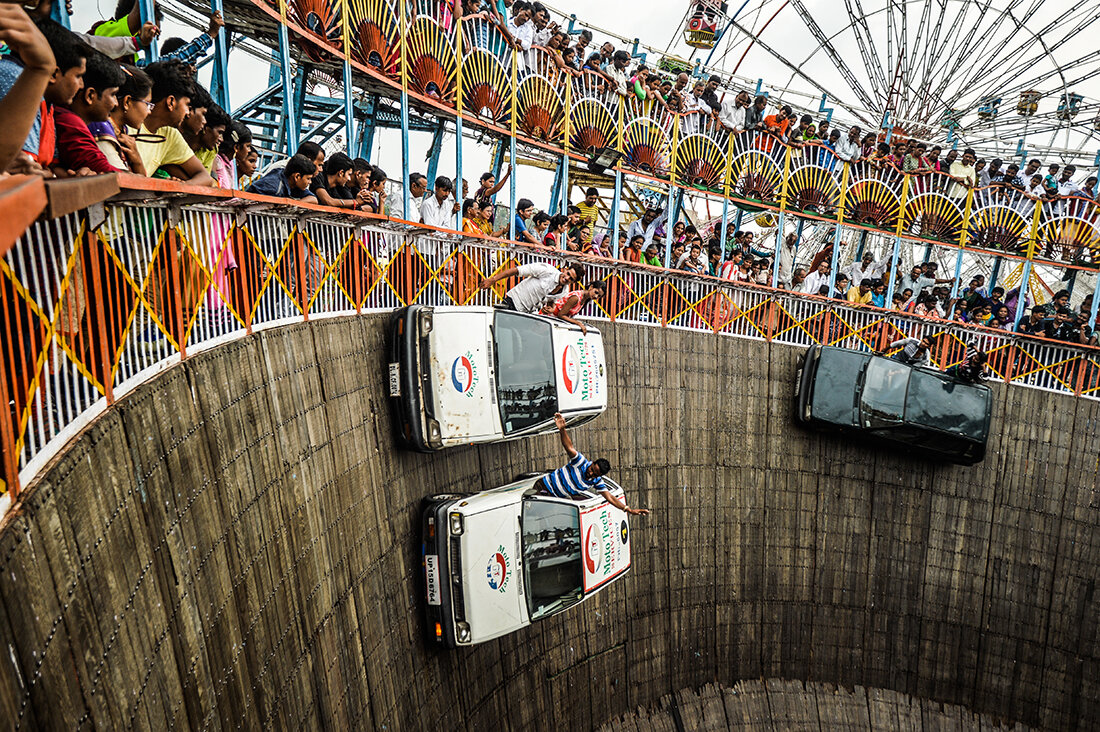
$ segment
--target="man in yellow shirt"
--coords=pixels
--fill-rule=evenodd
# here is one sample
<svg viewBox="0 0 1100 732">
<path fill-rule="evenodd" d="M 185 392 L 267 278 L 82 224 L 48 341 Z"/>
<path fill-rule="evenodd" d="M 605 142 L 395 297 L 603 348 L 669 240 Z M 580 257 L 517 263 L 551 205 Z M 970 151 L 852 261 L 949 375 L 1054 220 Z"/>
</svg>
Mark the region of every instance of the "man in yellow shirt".
<svg viewBox="0 0 1100 732">
<path fill-rule="evenodd" d="M 870 304 L 872 300 L 871 279 L 863 279 L 858 286 L 854 286 L 848 290 L 847 297 L 847 302 L 859 305 L 863 305 Z"/>
<path fill-rule="evenodd" d="M 161 62 L 149 65 L 145 70 L 153 82 L 151 110 L 136 137 L 136 145 L 147 172 L 151 175 L 163 166 L 180 166 L 176 177 L 186 183 L 202 186 L 214 186 L 215 182 L 209 172 L 195 155 L 178 128 L 189 112 L 190 99 L 195 92 L 192 82 L 185 73 L 183 64 L 176 62 Z"/>
<path fill-rule="evenodd" d="M 598 191 L 593 187 L 589 187 L 586 192 L 586 196 L 585 200 L 576 206 L 580 211 L 580 222 L 588 224 L 589 228 L 588 233 L 583 243 L 590 244 L 592 240 L 592 233 L 595 229 L 597 224 L 599 213 L 598 201 L 599 197 Z"/>
</svg>

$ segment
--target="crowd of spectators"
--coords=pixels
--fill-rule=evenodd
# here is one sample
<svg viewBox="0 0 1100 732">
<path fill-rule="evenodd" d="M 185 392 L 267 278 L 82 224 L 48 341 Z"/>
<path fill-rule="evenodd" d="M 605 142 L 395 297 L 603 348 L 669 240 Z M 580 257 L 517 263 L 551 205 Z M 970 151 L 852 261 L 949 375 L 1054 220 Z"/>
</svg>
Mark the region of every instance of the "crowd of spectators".
<svg viewBox="0 0 1100 732">
<path fill-rule="evenodd" d="M 1021 292 L 995 287 L 987 292 L 980 277 L 961 290 L 948 278 L 938 278 L 933 262 L 889 272 L 891 258 L 866 252 L 850 267 L 832 277 L 832 243 L 820 249 L 807 267 L 795 267 L 799 238 L 791 233 L 779 244 L 756 242 L 754 233 L 738 230 L 722 242 L 716 230 L 702 232 L 678 215 L 649 205 L 624 229 L 610 232 L 611 213 L 594 187 L 563 213 L 538 210 L 529 198 L 517 200 L 514 219 L 498 226 L 496 197 L 513 171 L 482 174 L 472 195 L 467 182 L 409 172 L 405 178 L 406 191 L 389 184 L 386 172 L 364 160 L 305 141 L 291 156 L 259 171 L 249 128 L 226 113 L 196 79 L 196 66 L 224 24 L 215 12 L 206 31 L 192 40 L 164 39 L 159 61 L 147 64 L 135 55 L 161 34 L 155 22 L 142 23 L 136 0 L 119 0 L 114 16 L 83 34 L 71 32 L 50 19 L 48 0 L 26 11 L 21 6 L 0 2 L 0 37 L 8 50 L 0 59 L 0 115 L 10 131 L 0 143 L 0 162 L 8 172 L 67 177 L 123 172 L 256 193 L 389 216 L 438 228 L 494 237 L 512 234 L 521 243 L 701 274 L 741 283 L 767 285 L 842 300 L 856 306 L 872 306 L 1079 343 L 1095 344 L 1088 305 L 1073 313 L 1063 292 L 1018 323 L 1014 322 Z M 540 3 L 464 0 L 466 18 L 478 15 L 500 26 L 503 35 L 524 52 L 537 45 L 551 50 L 561 69 L 592 72 L 615 92 L 709 118 L 734 133 L 760 130 L 795 146 L 818 142 L 838 159 L 913 173 L 937 171 L 951 176 L 954 195 L 964 195 L 967 188 L 998 182 L 1039 198 L 1096 197 L 1096 177 L 1074 184 L 1075 167 L 1051 165 L 1043 177 L 1040 160 L 1031 160 L 1023 170 L 995 159 L 987 165 L 968 149 L 962 153 L 900 140 L 891 147 L 854 125 L 844 133 L 782 104 L 770 111 L 768 98 L 727 90 L 718 76 L 694 83 L 686 73 L 667 79 L 608 42 L 591 51 L 592 33 L 565 34 Z"/>
</svg>

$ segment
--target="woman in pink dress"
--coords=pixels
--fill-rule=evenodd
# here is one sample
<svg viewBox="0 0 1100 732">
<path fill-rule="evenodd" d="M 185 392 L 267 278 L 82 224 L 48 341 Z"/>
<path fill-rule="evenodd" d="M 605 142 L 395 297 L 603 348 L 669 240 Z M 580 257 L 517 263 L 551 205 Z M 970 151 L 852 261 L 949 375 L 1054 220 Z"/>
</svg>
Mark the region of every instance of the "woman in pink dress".
<svg viewBox="0 0 1100 732">
<path fill-rule="evenodd" d="M 545 315 L 551 315 L 578 326 L 583 334 L 587 332 L 586 326 L 572 316 L 580 312 L 588 302 L 598 300 L 606 293 L 607 285 L 605 281 L 602 280 L 590 283 L 584 290 L 576 290 L 563 294 L 551 303 L 547 303 L 540 312 Z"/>
</svg>

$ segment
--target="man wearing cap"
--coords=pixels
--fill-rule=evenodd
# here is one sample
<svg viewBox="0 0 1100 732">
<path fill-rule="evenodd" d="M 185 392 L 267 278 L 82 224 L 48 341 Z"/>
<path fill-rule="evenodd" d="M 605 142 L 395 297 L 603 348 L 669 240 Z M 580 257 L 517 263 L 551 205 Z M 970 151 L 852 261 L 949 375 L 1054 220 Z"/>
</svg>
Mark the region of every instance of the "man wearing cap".
<svg viewBox="0 0 1100 732">
<path fill-rule="evenodd" d="M 620 510 L 632 515 L 648 515 L 648 509 L 631 508 L 614 496 L 605 486 L 602 477 L 610 472 L 611 465 L 604 457 L 591 462 L 576 450 L 567 432 L 565 418 L 559 413 L 555 413 L 554 419 L 559 431 L 562 445 L 570 459 L 566 465 L 541 477 L 535 487 L 550 495 L 569 499 L 589 493 L 598 493 L 608 502 Z"/>
</svg>

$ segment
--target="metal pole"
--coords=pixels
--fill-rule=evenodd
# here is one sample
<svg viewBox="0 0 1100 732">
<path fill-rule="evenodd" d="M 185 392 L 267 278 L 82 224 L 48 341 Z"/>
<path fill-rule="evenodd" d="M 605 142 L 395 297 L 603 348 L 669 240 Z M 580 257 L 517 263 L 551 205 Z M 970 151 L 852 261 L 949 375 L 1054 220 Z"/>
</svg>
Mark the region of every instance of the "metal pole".
<svg viewBox="0 0 1100 732">
<path fill-rule="evenodd" d="M 155 23 L 155 12 L 154 8 L 155 4 L 154 0 L 139 0 L 140 17 L 142 24 L 149 22 Z M 151 62 L 157 61 L 159 57 L 159 40 L 154 36 L 146 52 L 147 60 Z M 283 14 L 283 26 L 285 29 L 285 1 L 280 3 Z M 63 4 L 65 0 L 54 0 L 59 4 Z"/>
<path fill-rule="evenodd" d="M 285 3 L 281 3 L 284 19 L 278 30 L 279 38 L 279 52 L 282 80 L 285 140 L 286 150 L 295 151 L 299 143 L 300 125 L 297 118 L 294 101 L 293 76 L 289 48 L 289 41 L 287 27 L 285 23 Z"/>
<path fill-rule="evenodd" d="M 227 28 L 222 28 L 214 40 L 214 49 L 213 66 L 211 80 L 211 93 L 216 102 L 227 112 L 231 109 L 230 104 L 228 66 L 228 45 L 227 37 L 229 32 Z M 211 12 L 223 12 L 223 0 L 210 0 Z"/>
<path fill-rule="evenodd" d="M 438 164 L 442 151 L 442 145 L 444 133 L 444 121 L 440 120 L 437 128 L 433 133 L 432 143 L 431 147 L 426 175 L 428 180 L 428 186 L 434 188 L 434 183 L 438 173 Z M 461 189 L 456 187 L 456 201 L 461 195 Z M 407 178 L 411 171 L 406 170 L 404 175 Z"/>
<path fill-rule="evenodd" d="M 785 216 L 785 211 L 780 211 L 779 216 L 775 250 L 772 270 L 771 287 L 775 288 L 778 286 L 779 262 L 781 251 L 784 244 Z"/>
<path fill-rule="evenodd" d="M 724 263 L 726 256 L 726 246 L 728 230 L 728 214 L 729 198 L 724 196 L 723 199 L 721 227 L 720 228 L 720 243 L 721 255 L 720 262 Z"/>
<path fill-rule="evenodd" d="M 1003 257 L 998 256 L 995 259 L 993 268 L 991 273 L 987 291 L 991 294 L 994 287 L 995 287 L 998 280 L 1003 261 Z"/>
<path fill-rule="evenodd" d="M 352 96 L 353 78 L 349 59 L 351 54 L 350 44 L 348 0 L 341 0 L 341 22 L 342 44 L 344 58 L 342 71 L 345 132 L 345 149 L 351 152 L 354 136 L 354 123 L 355 119 L 354 105 Z"/>
<path fill-rule="evenodd" d="M 53 20 L 67 29 L 71 29 L 69 17 L 65 2 L 62 1 L 58 2 L 54 2 L 52 6 L 51 5 L 50 15 Z"/>
<path fill-rule="evenodd" d="M 460 114 L 456 119 L 456 175 L 455 188 L 460 197 L 462 193 L 463 167 L 463 120 Z M 461 231 L 463 226 L 461 207 L 459 211 L 456 215 L 456 230 Z"/>
<path fill-rule="evenodd" d="M 837 270 L 839 258 L 839 250 L 842 224 L 838 223 L 835 229 L 832 254 L 831 257 L 831 266 L 829 286 L 829 294 L 831 297 L 834 288 L 837 276 Z"/>
<path fill-rule="evenodd" d="M 900 252 L 901 236 L 895 235 L 890 267 L 890 273 L 884 305 L 888 310 L 892 305 L 892 300 L 895 290 L 897 279 L 895 275 Z"/>
<path fill-rule="evenodd" d="M 462 2 L 454 2 L 455 16 L 457 73 L 456 96 L 456 177 L 454 181 L 455 197 L 456 202 L 460 202 L 459 210 L 456 214 L 456 230 L 463 231 L 462 208 L 465 202 L 463 192 L 462 148 L 463 142 L 463 122 L 462 117 L 464 109 L 463 70 L 464 63 Z"/>
<path fill-rule="evenodd" d="M 676 187 L 670 182 L 666 213 L 667 213 L 665 222 L 666 232 L 666 250 L 664 258 L 665 268 L 667 269 L 671 267 L 670 263 L 671 251 L 673 243 L 673 222 L 672 213 L 675 209 L 675 203 Z"/>
<path fill-rule="evenodd" d="M 1098 307 L 1100 307 L 1100 276 L 1098 274 L 1093 294 L 1093 299 L 1088 324 L 1090 327 L 1094 327 L 1096 320 L 1098 311 Z"/>
<path fill-rule="evenodd" d="M 511 173 L 509 180 L 510 196 L 510 209 L 509 224 L 510 240 L 514 241 L 516 237 L 516 183 L 518 168 L 516 161 L 516 136 L 517 132 L 516 109 L 516 89 L 518 73 L 518 50 L 514 48 L 512 53 L 510 98 L 511 104 L 511 127 L 509 139 L 509 145 Z"/>
<path fill-rule="evenodd" d="M 402 193 L 402 210 L 406 215 L 410 208 L 410 197 L 407 176 L 410 169 L 409 128 L 409 116 L 407 45 L 408 18 L 407 9 L 407 0 L 400 0 L 400 49 L 401 93 L 400 117 L 402 146 L 402 163 L 403 169 L 402 180 L 405 184 Z"/>
<path fill-rule="evenodd" d="M 617 165 L 615 172 L 615 184 L 610 221 L 610 229 L 609 236 L 612 238 L 613 256 L 616 260 L 619 258 L 619 239 L 618 234 L 620 218 L 619 210 L 621 202 L 622 176 L 621 165 Z"/>
</svg>

